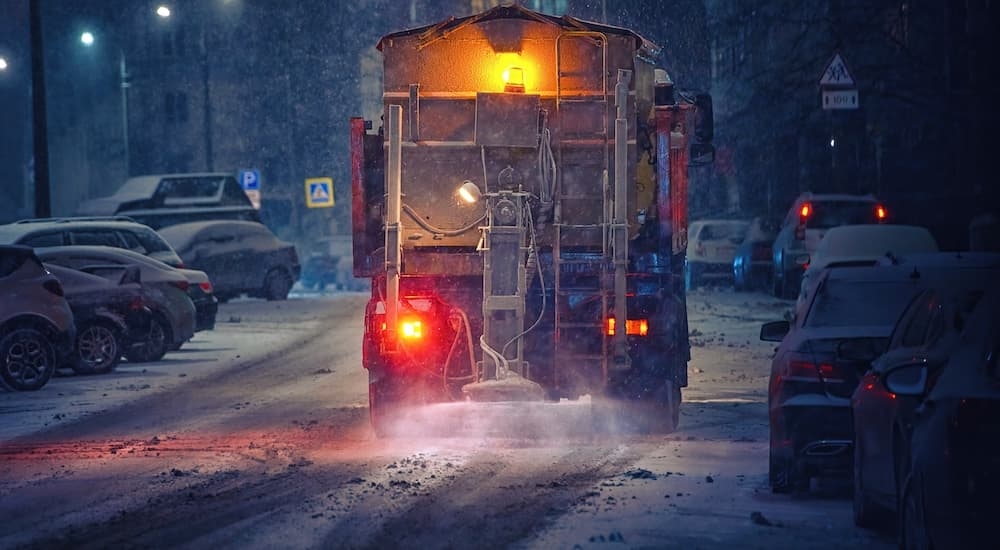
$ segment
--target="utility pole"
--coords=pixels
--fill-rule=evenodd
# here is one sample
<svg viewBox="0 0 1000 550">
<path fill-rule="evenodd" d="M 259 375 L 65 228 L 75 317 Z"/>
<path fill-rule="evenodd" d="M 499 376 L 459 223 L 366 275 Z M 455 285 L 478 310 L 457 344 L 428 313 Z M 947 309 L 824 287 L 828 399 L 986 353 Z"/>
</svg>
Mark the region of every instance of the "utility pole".
<svg viewBox="0 0 1000 550">
<path fill-rule="evenodd" d="M 34 161 L 33 180 L 35 195 L 35 217 L 40 218 L 51 217 L 47 131 L 47 119 L 45 98 L 46 94 L 44 74 L 44 57 L 40 8 L 40 0 L 31 0 L 29 7 L 31 55 L 33 130 Z"/>
</svg>

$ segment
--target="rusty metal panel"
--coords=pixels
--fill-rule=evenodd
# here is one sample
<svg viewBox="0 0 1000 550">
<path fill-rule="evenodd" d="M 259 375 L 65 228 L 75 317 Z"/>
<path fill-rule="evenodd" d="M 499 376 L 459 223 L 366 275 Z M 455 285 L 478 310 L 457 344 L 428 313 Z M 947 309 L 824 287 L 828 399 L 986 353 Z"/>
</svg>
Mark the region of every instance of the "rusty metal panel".
<svg viewBox="0 0 1000 550">
<path fill-rule="evenodd" d="M 538 138 L 539 96 L 534 94 L 508 93 L 491 93 L 481 92 L 477 94 L 475 124 L 475 144 L 481 146 L 536 147 Z"/>
</svg>

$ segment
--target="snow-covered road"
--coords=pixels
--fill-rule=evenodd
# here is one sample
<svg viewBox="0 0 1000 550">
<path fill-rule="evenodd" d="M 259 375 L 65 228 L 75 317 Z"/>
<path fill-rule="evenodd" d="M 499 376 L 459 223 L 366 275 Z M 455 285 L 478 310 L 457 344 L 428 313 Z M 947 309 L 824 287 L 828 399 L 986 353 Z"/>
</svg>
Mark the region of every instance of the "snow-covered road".
<svg viewBox="0 0 1000 550">
<path fill-rule="evenodd" d="M 891 537 L 854 528 L 849 497 L 836 486 L 820 486 L 810 497 L 773 496 L 766 486 L 767 452 L 766 383 L 772 345 L 757 341 L 760 322 L 780 318 L 788 304 L 762 295 L 710 289 L 693 293 L 689 299 L 693 359 L 678 431 L 667 436 L 597 437 L 584 428 L 590 411 L 584 400 L 533 407 L 515 413 L 496 407 L 505 422 L 522 417 L 540 426 L 512 436 L 413 437 L 401 440 L 376 440 L 367 423 L 367 380 L 360 363 L 361 315 L 365 294 L 300 295 L 286 302 L 236 301 L 221 305 L 216 331 L 198 334 L 184 349 L 155 364 L 122 365 L 111 375 L 95 377 L 61 376 L 37 393 L 0 393 L 0 547 L 351 548 L 793 548 L 892 547 Z M 460 407 L 443 408 L 449 415 L 469 414 Z"/>
</svg>

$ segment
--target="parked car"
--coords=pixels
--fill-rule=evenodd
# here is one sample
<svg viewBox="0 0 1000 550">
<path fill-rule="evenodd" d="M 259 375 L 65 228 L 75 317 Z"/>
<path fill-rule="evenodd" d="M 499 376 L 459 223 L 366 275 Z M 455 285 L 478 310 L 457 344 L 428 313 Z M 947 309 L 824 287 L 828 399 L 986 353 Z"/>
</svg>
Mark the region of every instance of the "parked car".
<svg viewBox="0 0 1000 550">
<path fill-rule="evenodd" d="M 959 344 L 933 384 L 930 366 L 919 363 L 902 364 L 885 373 L 886 387 L 894 393 L 920 399 L 921 403 L 914 413 L 910 450 L 910 471 L 902 488 L 900 523 L 902 548 L 989 548 L 994 547 L 997 497 L 1000 492 L 1000 354 L 1000 291 L 995 286 L 987 291 L 966 323 Z"/>
<path fill-rule="evenodd" d="M 806 308 L 790 320 L 766 323 L 761 327 L 760 340 L 780 342 L 772 361 L 768 395 L 770 435 L 769 483 L 774 492 L 804 490 L 814 475 L 849 477 L 854 440 L 850 398 L 869 362 L 858 358 L 859 350 L 870 349 L 868 357 L 876 356 L 884 350 L 894 324 L 909 301 L 926 284 L 922 277 L 911 278 L 905 268 L 880 266 L 827 269 L 821 274 L 816 290 Z"/>
<path fill-rule="evenodd" d="M 899 494 L 909 469 L 910 426 L 919 401 L 913 397 L 896 395 L 885 387 L 883 377 L 887 371 L 901 364 L 919 361 L 927 364 L 930 376 L 936 377 L 949 357 L 955 350 L 964 321 L 982 290 L 959 292 L 935 289 L 921 292 L 903 314 L 891 338 L 888 351 L 876 361 L 872 369 L 862 379 L 852 398 L 855 432 L 854 469 L 854 520 L 861 527 L 877 527 L 890 523 L 897 515 Z"/>
<path fill-rule="evenodd" d="M 861 224 L 837 226 L 829 229 L 819 243 L 814 253 L 810 254 L 803 276 L 798 301 L 804 301 L 814 285 L 816 275 L 826 267 L 875 265 L 880 259 L 897 257 L 914 253 L 930 253 L 939 252 L 938 244 L 929 230 L 921 226 L 888 224 Z"/>
<path fill-rule="evenodd" d="M 123 271 L 117 280 L 109 280 L 102 277 L 53 264 L 45 264 L 46 268 L 59 279 L 65 290 L 67 300 L 73 313 L 76 335 L 70 366 L 77 374 L 101 374 L 111 372 L 118 364 L 124 352 L 136 343 L 140 343 L 149 334 L 153 313 L 145 304 L 140 283 L 139 268 L 132 266 Z"/>
<path fill-rule="evenodd" d="M 46 270 L 30 247 L 0 245 L 0 386 L 19 391 L 39 390 L 47 383 L 58 366 L 71 355 L 75 332 L 72 310 L 65 298 L 62 285 L 57 278 Z"/>
<path fill-rule="evenodd" d="M 295 281 L 299 280 L 301 268 L 296 250 L 293 244 L 280 240 L 263 224 L 245 221 L 218 220 L 174 225 L 160 230 L 161 235 L 170 243 L 189 267 L 206 271 L 214 285 L 216 296 L 223 301 L 244 293 L 269 300 L 285 300 Z"/>
<path fill-rule="evenodd" d="M 749 222 L 744 220 L 707 219 L 692 222 L 689 227 L 687 251 L 685 263 L 685 284 L 689 290 L 697 287 L 707 278 L 711 277 L 728 279 L 732 274 L 732 266 L 736 248 L 744 238 Z"/>
<path fill-rule="evenodd" d="M 765 218 L 756 217 L 751 220 L 741 243 L 736 248 L 732 264 L 734 281 L 735 290 L 747 290 L 764 287 L 770 280 L 772 276 L 771 253 L 776 230 Z"/>
<path fill-rule="evenodd" d="M 78 209 L 78 215 L 90 216 L 127 215 L 134 219 L 157 229 L 169 225 L 212 219 L 238 219 L 260 221 L 259 214 L 233 174 L 225 173 L 180 173 L 137 176 L 130 178 L 112 195 L 83 202 Z"/>
<path fill-rule="evenodd" d="M 148 337 L 125 351 L 125 357 L 131 362 L 158 361 L 168 350 L 175 349 L 191 338 L 195 332 L 196 308 L 188 294 L 190 283 L 188 279 L 181 271 L 143 255 L 124 250 L 107 247 L 87 246 L 70 246 L 38 249 L 36 254 L 45 262 L 80 270 L 99 275 L 109 269 L 117 272 L 133 264 L 140 269 L 141 286 L 149 291 L 142 296 L 154 314 Z"/>
<path fill-rule="evenodd" d="M 775 296 L 790 299 L 797 297 L 801 286 L 801 279 L 810 255 L 814 254 L 828 229 L 842 225 L 885 223 L 889 217 L 886 208 L 872 195 L 819 194 L 802 193 L 793 203 L 783 220 L 772 247 L 772 266 L 773 271 L 772 290 Z"/>
<path fill-rule="evenodd" d="M 90 218 L 53 218 L 24 220 L 0 226 L 0 244 L 19 244 L 36 248 L 71 245 L 83 245 L 106 246 L 125 249 L 152 257 L 174 267 L 184 267 L 181 259 L 165 240 L 151 228 L 124 216 Z"/>
</svg>

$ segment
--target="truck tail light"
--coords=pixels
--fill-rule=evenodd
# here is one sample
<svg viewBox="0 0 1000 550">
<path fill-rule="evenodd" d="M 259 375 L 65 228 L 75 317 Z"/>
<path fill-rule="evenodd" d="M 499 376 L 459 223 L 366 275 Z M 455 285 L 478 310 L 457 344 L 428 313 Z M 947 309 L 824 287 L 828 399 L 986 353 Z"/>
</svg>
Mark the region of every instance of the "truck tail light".
<svg viewBox="0 0 1000 550">
<path fill-rule="evenodd" d="M 418 319 L 407 319 L 399 321 L 397 328 L 397 337 L 403 340 L 412 342 L 422 340 L 424 336 L 424 329 L 422 321 Z M 380 326 L 384 333 L 387 329 L 387 324 L 383 321 Z"/>
<path fill-rule="evenodd" d="M 630 319 L 625 322 L 626 328 L 626 334 L 634 336 L 647 336 L 649 328 L 648 321 L 647 319 Z M 616 331 L 616 322 L 614 317 L 608 317 L 606 324 L 606 334 L 609 336 L 614 336 Z"/>
</svg>

